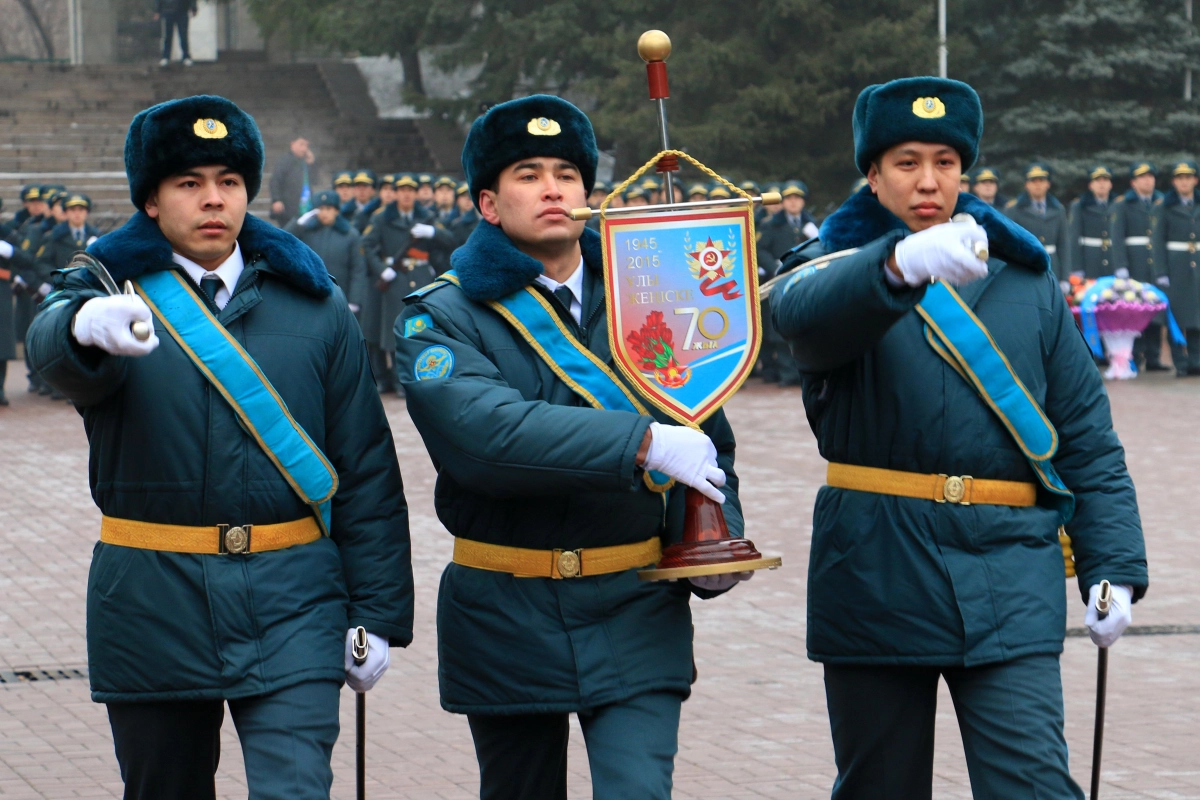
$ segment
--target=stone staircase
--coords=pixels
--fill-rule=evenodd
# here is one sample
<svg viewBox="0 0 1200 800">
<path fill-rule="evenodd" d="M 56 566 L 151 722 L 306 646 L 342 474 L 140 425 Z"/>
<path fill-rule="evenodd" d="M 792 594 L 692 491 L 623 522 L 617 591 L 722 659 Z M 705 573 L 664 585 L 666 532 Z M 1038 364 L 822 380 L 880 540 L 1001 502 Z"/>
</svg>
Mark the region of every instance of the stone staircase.
<svg viewBox="0 0 1200 800">
<path fill-rule="evenodd" d="M 354 66 L 338 63 L 321 64 L 217 63 L 184 68 L 176 65 L 166 69 L 143 65 L 66 66 L 42 64 L 0 64 L 0 189 L 4 204 L 0 218 L 7 218 L 19 208 L 19 187 L 25 183 L 62 184 L 93 197 L 92 220 L 104 232 L 120 225 L 132 214 L 123 162 L 123 144 L 130 120 L 137 112 L 157 102 L 202 93 L 225 95 L 253 116 L 261 128 L 268 156 L 262 191 L 250 211 L 266 218 L 269 202 L 270 169 L 297 134 L 308 137 L 321 165 L 320 188 L 327 187 L 333 171 L 368 167 L 382 173 L 397 170 L 459 170 L 458 163 L 439 164 L 413 120 L 378 120 L 365 88 Z"/>
</svg>

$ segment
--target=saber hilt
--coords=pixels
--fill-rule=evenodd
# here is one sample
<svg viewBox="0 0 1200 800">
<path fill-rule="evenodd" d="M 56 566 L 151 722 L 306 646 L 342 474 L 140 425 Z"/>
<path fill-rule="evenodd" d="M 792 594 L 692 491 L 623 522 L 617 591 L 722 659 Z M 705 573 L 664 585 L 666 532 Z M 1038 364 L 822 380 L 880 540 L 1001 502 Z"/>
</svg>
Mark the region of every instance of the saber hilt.
<svg viewBox="0 0 1200 800">
<path fill-rule="evenodd" d="M 1106 579 L 1101 581 L 1098 592 L 1096 604 L 1097 615 L 1100 620 L 1105 619 L 1111 610 L 1112 594 L 1112 590 L 1111 583 Z"/>
<path fill-rule="evenodd" d="M 367 632 L 363 626 L 358 626 L 355 630 L 352 638 L 351 649 L 352 657 L 356 665 L 360 665 L 366 661 L 369 653 L 369 642 L 367 638 Z"/>
</svg>

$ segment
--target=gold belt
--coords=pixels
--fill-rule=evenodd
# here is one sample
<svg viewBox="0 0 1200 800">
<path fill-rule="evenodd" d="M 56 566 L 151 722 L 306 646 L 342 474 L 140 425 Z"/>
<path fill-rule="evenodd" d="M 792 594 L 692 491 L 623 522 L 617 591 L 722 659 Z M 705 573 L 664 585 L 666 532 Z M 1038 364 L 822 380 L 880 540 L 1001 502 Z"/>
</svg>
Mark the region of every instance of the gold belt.
<svg viewBox="0 0 1200 800">
<path fill-rule="evenodd" d="M 1036 505 L 1037 489 L 1035 484 L 1009 481 L 980 479 L 969 476 L 949 476 L 942 474 L 923 474 L 837 463 L 828 463 L 826 483 L 831 487 L 962 505 L 980 504 L 1025 507 Z"/>
<path fill-rule="evenodd" d="M 270 551 L 313 542 L 322 536 L 315 519 L 311 517 L 283 523 L 264 525 L 242 525 L 186 526 L 151 523 L 103 516 L 101 530 L 101 541 L 107 544 L 169 552 L 201 554 L 243 554 Z"/>
<path fill-rule="evenodd" d="M 453 560 L 455 564 L 478 569 L 510 573 L 517 577 L 529 577 L 559 579 L 583 577 L 619 572 L 656 563 L 661 557 L 661 544 L 658 536 L 642 542 L 616 546 L 567 550 L 538 550 L 491 544 L 455 537 Z"/>
</svg>

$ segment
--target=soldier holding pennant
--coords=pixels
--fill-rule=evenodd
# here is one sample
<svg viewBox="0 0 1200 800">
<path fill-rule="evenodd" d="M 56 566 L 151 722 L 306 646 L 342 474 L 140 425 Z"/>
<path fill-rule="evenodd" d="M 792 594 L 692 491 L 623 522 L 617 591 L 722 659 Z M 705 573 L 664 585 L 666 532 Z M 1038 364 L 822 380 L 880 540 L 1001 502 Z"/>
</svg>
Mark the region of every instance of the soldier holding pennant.
<svg viewBox="0 0 1200 800">
<path fill-rule="evenodd" d="M 463 170 L 482 220 L 452 258 L 453 270 L 412 295 L 396 323 L 397 360 L 411 415 L 438 470 L 436 505 L 440 519 L 455 537 L 454 558 L 443 574 L 438 602 L 439 671 L 442 707 L 468 717 L 481 769 L 481 798 L 565 799 L 568 714 L 577 713 L 586 739 L 596 798 L 670 798 L 680 710 L 693 678 L 690 594 L 711 597 L 734 586 L 739 575 L 718 575 L 677 583 L 639 581 L 638 569 L 656 564 L 665 545 L 682 537 L 685 493 L 669 490 L 673 482 L 686 483 L 722 505 L 732 534 L 742 532 L 732 430 L 718 407 L 691 428 L 678 425 L 631 389 L 613 368 L 600 237 L 569 213 L 584 206 L 595 181 L 598 153 L 590 121 L 578 108 L 556 97 L 536 95 L 496 105 L 473 124 L 463 152 Z M 681 380 L 680 362 L 666 356 L 655 368 L 667 382 Z M 686 340 L 688 314 L 667 318 L 677 346 Z M 721 258 L 715 242 L 690 240 L 697 257 Z M 673 340 L 662 331 L 650 348 L 661 356 Z M 709 332 L 721 327 L 718 319 L 705 319 Z M 628 293 L 662 291 L 634 286 Z"/>
<path fill-rule="evenodd" d="M 370 689 L 388 667 L 388 647 L 407 645 L 412 637 L 413 594 L 406 504 L 392 436 L 371 376 L 359 326 L 320 258 L 297 238 L 245 213 L 262 183 L 263 143 L 253 119 L 223 97 L 197 96 L 156 105 L 133 118 L 124 149 L 135 214 L 127 224 L 90 245 L 91 260 L 77 257 L 60 273 L 27 337 L 34 368 L 79 408 L 89 440 L 91 489 L 103 518 L 88 580 L 87 639 L 92 698 L 107 705 L 127 799 L 212 799 L 225 703 L 241 738 L 251 800 L 328 798 L 332 781 L 330 758 L 339 730 L 339 695 L 343 681 L 360 693 Z M 351 658 L 351 634 L 364 626 L 372 649 L 362 665 Z M 128 282 L 136 294 L 120 293 L 115 281 Z"/>
<path fill-rule="evenodd" d="M 820 240 L 801 250 L 769 290 L 775 325 L 791 344 L 802 371 L 805 410 L 828 465 L 827 483 L 816 500 L 809 571 L 808 657 L 823 664 L 838 775 L 833 798 L 928 797 L 932 778 L 934 721 L 938 681 L 945 678 L 954 701 L 976 797 L 1083 798 L 1068 770 L 1059 661 L 1066 619 L 1059 526 L 1064 525 L 1074 544 L 1075 566 L 1092 639 L 1103 648 L 1114 643 L 1130 620 L 1130 604 L 1147 591 L 1147 569 L 1137 501 L 1102 383 L 1038 240 L 989 205 L 958 190 L 958 177 L 976 159 L 983 121 L 979 98 L 968 84 L 936 78 L 913 78 L 867 87 L 858 98 L 853 122 L 857 165 L 869 182 L 823 223 Z M 1112 583 L 1113 609 L 1100 620 L 1094 602 L 1103 579 Z"/>
</svg>

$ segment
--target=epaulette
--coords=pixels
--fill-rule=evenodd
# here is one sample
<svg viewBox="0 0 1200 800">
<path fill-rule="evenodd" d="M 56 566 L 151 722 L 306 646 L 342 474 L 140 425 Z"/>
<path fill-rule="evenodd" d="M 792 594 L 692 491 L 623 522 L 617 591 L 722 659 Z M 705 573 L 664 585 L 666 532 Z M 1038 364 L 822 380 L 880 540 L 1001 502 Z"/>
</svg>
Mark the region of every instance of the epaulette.
<svg viewBox="0 0 1200 800">
<path fill-rule="evenodd" d="M 1005 208 L 1012 208 L 1016 206 L 1018 202 L 1018 199 L 1012 199 L 1005 204 Z"/>
<path fill-rule="evenodd" d="M 1154 199 L 1153 205 L 1156 206 L 1162 205 L 1164 201 L 1164 198 L 1159 198 L 1155 200 Z"/>
<path fill-rule="evenodd" d="M 450 281 L 444 280 L 439 278 L 427 285 L 416 290 L 405 296 L 405 302 L 421 299 L 436 290 L 445 286 L 451 285 Z"/>
<path fill-rule="evenodd" d="M 46 250 L 46 245 L 41 245 L 35 255 L 35 258 L 40 258 Z"/>
<path fill-rule="evenodd" d="M 1123 203 L 1125 198 L 1124 199 L 1124 195 L 1121 195 L 1111 202 L 1113 203 L 1111 204 L 1115 205 L 1119 203 Z"/>
<path fill-rule="evenodd" d="M 373 225 L 369 224 L 366 227 L 363 231 L 361 235 L 364 237 L 370 233 L 373 228 Z"/>
</svg>

